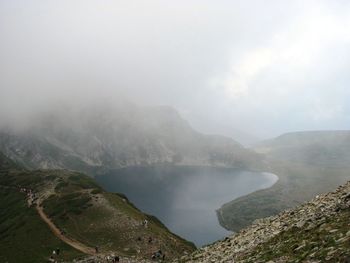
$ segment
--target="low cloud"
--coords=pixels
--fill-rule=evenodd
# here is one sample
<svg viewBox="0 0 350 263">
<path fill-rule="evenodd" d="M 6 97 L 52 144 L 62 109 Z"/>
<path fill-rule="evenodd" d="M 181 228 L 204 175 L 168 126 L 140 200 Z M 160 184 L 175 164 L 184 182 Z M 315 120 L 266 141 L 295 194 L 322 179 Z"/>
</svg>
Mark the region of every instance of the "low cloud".
<svg viewBox="0 0 350 263">
<path fill-rule="evenodd" d="M 119 2 L 108 0 L 69 1 L 65 0 L 57 2 L 35 0 L 25 1 L 0 1 L 0 33 L 2 37 L 0 48 L 0 120 L 10 119 L 14 122 L 22 122 L 27 116 L 65 105 L 85 105 L 98 100 L 118 101 L 124 98 L 143 104 L 167 104 L 175 107 L 199 130 L 210 133 L 219 133 L 234 137 L 244 134 L 261 138 L 273 136 L 286 131 L 312 129 L 350 129 L 348 101 L 350 97 L 348 69 L 350 65 L 349 45 L 350 39 L 350 4 L 346 1 L 262 1 L 178 1 L 174 2 L 154 1 Z"/>
</svg>

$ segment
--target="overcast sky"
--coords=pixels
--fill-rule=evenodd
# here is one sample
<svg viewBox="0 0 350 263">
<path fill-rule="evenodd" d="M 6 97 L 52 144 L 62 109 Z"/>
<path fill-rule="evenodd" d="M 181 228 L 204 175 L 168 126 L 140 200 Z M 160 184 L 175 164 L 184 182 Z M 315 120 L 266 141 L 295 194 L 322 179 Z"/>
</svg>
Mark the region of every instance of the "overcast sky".
<svg viewBox="0 0 350 263">
<path fill-rule="evenodd" d="M 141 104 L 174 106 L 195 127 L 202 132 L 223 134 L 234 137 L 244 133 L 261 138 L 271 137 L 287 131 L 325 129 L 350 129 L 350 1 L 274 0 L 211 1 L 199 0 L 156 1 L 86 0 L 37 1 L 33 0 L 0 0 L 0 117 L 13 116 L 44 109 L 62 102 L 83 104 L 94 99 L 124 96 Z"/>
</svg>

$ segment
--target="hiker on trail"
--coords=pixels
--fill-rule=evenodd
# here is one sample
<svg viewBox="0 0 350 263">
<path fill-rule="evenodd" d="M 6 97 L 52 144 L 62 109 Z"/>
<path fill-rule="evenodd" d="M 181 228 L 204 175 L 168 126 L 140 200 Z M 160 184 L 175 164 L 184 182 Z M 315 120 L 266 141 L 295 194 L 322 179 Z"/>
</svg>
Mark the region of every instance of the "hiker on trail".
<svg viewBox="0 0 350 263">
<path fill-rule="evenodd" d="M 165 255 L 163 254 L 161 250 L 156 251 L 158 252 L 153 253 L 151 258 L 154 259 L 163 259 L 164 260 L 165 259 Z"/>
<path fill-rule="evenodd" d="M 96 255 L 98 252 L 98 248 L 99 247 L 95 246 L 95 251 Z"/>
<path fill-rule="evenodd" d="M 146 218 L 143 222 L 144 227 L 147 228 L 148 226 L 148 220 Z"/>
</svg>

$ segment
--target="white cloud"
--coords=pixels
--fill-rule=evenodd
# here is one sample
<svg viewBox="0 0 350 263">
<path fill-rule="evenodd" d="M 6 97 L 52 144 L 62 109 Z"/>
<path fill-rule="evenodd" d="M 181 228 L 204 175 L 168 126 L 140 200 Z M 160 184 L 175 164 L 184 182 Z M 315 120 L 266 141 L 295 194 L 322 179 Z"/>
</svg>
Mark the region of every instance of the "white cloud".
<svg viewBox="0 0 350 263">
<path fill-rule="evenodd" d="M 319 98 L 314 98 L 310 104 L 310 108 L 308 112 L 306 112 L 306 115 L 311 117 L 310 118 L 314 121 L 326 121 L 337 118 L 340 115 L 344 113 L 343 110 L 343 105 L 331 104 L 327 101 L 322 100 Z"/>
<path fill-rule="evenodd" d="M 12 113 L 40 111 L 44 108 L 59 104 L 55 100 L 68 101 L 74 104 L 83 104 L 96 98 L 127 96 L 138 102 L 148 104 L 167 104 L 178 108 L 190 122 L 203 131 L 232 135 L 236 129 L 259 135 L 268 136 L 290 130 L 325 128 L 350 128 L 350 108 L 346 105 L 350 99 L 350 77 L 348 73 L 350 66 L 350 1 L 306 0 L 281 1 L 277 0 L 257 0 L 215 1 L 204 0 L 184 1 L 137 0 L 124 2 L 109 0 L 64 0 L 56 2 L 41 0 L 0 1 L 0 114 L 13 118 Z"/>
<path fill-rule="evenodd" d="M 230 67 L 226 76 L 222 77 L 221 81 L 216 80 L 216 83 L 221 83 L 228 95 L 234 99 L 254 95 L 260 84 L 255 82 L 256 78 L 261 74 L 269 74 L 268 70 L 276 68 L 283 67 L 283 71 L 290 74 L 294 74 L 296 78 L 300 77 L 299 72 L 303 73 L 318 66 L 317 64 L 322 56 L 329 52 L 329 47 L 339 43 L 350 43 L 350 16 L 346 15 L 341 17 L 329 13 L 326 6 L 317 6 L 305 11 L 304 15 L 291 23 L 288 28 L 276 33 L 265 45 L 246 50 L 241 58 L 237 59 L 233 54 L 230 59 Z M 274 92 L 280 89 L 275 87 L 271 87 L 270 91 Z M 290 88 L 298 89 L 297 84 Z M 279 76 L 274 77 L 279 78 Z"/>
</svg>

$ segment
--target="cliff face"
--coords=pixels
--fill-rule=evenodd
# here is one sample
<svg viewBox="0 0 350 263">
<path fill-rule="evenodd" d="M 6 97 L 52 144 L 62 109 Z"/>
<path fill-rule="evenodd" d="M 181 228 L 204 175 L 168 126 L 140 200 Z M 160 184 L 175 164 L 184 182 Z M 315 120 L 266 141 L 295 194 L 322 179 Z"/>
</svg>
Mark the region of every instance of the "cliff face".
<svg viewBox="0 0 350 263">
<path fill-rule="evenodd" d="M 70 112 L 57 112 L 38 117 L 25 129 L 20 131 L 2 130 L 0 134 L 0 149 L 8 156 L 28 168 L 65 168 L 90 172 L 96 168 L 119 168 L 128 166 L 147 165 L 159 163 L 171 163 L 181 165 L 210 165 L 240 167 L 242 168 L 251 166 L 260 161 L 260 156 L 244 148 L 232 139 L 219 136 L 204 135 L 193 130 L 190 126 L 174 109 L 167 107 L 140 107 L 129 104 L 121 106 L 109 106 Z"/>
<path fill-rule="evenodd" d="M 184 257 L 177 261 L 184 262 L 294 262 L 349 262 L 350 258 L 350 226 L 349 222 L 350 214 L 350 182 L 339 187 L 333 192 L 317 196 L 314 199 L 291 210 L 284 211 L 276 216 L 269 217 L 255 221 L 251 226 L 244 229 L 232 236 L 206 247 L 200 249 L 191 255 Z"/>
</svg>

